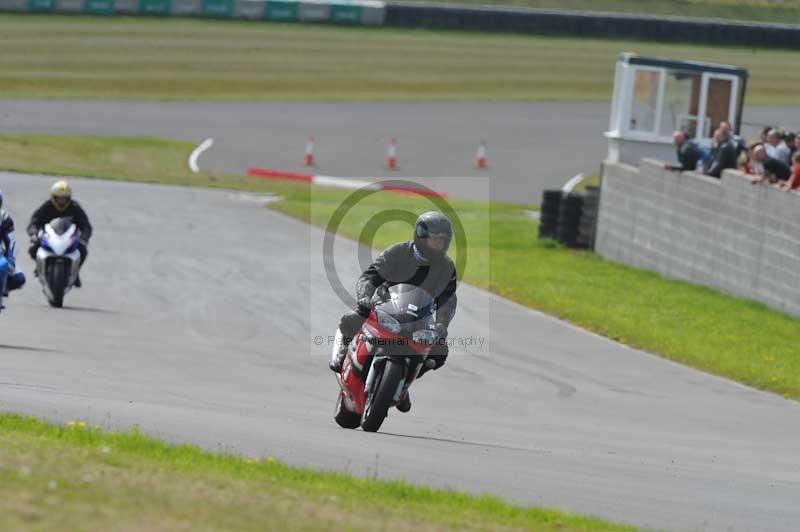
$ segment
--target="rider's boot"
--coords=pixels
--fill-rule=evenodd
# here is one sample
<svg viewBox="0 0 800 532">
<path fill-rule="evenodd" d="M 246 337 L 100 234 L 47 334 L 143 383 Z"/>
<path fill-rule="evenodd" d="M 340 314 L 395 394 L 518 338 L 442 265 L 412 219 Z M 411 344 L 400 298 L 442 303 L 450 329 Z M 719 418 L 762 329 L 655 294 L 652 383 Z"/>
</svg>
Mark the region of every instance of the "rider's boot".
<svg viewBox="0 0 800 532">
<path fill-rule="evenodd" d="M 83 287 L 82 286 L 82 283 L 80 278 L 80 274 L 79 273 L 76 277 L 74 284 L 74 287 L 79 288 Z"/>
<path fill-rule="evenodd" d="M 409 412 L 411 408 L 410 394 L 410 390 L 405 390 L 400 400 L 396 405 L 396 407 L 400 412 L 405 413 Z"/>
<path fill-rule="evenodd" d="M 333 372 L 338 373 L 340 372 L 349 346 L 344 342 L 341 330 L 337 328 L 335 335 L 334 345 L 333 345 L 329 367 Z"/>
</svg>

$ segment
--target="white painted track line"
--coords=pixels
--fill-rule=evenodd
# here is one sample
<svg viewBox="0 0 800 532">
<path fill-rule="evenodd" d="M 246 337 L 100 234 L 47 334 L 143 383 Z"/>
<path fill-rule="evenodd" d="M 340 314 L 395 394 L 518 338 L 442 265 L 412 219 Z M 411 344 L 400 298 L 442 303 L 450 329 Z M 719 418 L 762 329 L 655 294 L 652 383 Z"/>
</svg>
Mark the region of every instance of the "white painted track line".
<svg viewBox="0 0 800 532">
<path fill-rule="evenodd" d="M 199 173 L 199 168 L 197 163 L 198 159 L 201 154 L 212 146 L 213 146 L 214 140 L 213 138 L 207 138 L 192 151 L 189 157 L 188 162 L 190 169 L 193 173 Z"/>
</svg>

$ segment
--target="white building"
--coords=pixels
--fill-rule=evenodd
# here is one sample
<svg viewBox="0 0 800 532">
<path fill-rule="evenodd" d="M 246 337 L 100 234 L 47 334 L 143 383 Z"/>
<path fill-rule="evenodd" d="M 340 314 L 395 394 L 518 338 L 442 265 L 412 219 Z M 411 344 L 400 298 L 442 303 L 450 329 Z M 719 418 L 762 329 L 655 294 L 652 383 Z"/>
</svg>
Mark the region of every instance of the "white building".
<svg viewBox="0 0 800 532">
<path fill-rule="evenodd" d="M 672 132 L 681 129 L 705 147 L 709 147 L 714 131 L 723 120 L 729 122 L 734 132 L 739 134 L 745 92 L 748 75 L 746 70 L 732 66 L 686 61 L 642 57 L 632 53 L 624 53 L 619 56 L 616 66 L 610 125 L 610 130 L 604 134 L 609 140 L 608 160 L 637 165 L 644 156 L 667 161 L 675 160 L 675 151 L 672 145 Z"/>
</svg>

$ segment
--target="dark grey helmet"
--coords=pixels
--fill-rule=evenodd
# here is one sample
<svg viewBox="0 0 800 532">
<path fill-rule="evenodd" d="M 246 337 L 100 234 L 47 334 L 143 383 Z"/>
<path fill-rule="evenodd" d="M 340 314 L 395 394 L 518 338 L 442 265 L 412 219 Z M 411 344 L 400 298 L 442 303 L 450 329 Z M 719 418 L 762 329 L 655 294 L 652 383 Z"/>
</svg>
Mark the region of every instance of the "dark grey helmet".
<svg viewBox="0 0 800 532">
<path fill-rule="evenodd" d="M 441 213 L 436 211 L 430 211 L 424 213 L 419 216 L 415 224 L 414 233 L 414 243 L 421 254 L 428 260 L 435 260 L 443 258 L 447 252 L 453 236 L 452 224 L 448 217 Z"/>
</svg>

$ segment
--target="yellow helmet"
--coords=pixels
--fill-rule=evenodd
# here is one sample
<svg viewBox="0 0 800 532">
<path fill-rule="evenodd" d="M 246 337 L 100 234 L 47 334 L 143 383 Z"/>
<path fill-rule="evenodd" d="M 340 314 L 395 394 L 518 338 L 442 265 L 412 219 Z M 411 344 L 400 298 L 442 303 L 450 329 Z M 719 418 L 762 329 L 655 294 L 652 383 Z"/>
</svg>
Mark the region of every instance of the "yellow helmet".
<svg viewBox="0 0 800 532">
<path fill-rule="evenodd" d="M 51 201 L 58 211 L 63 212 L 70 206 L 72 199 L 72 192 L 70 186 L 66 181 L 62 180 L 55 183 L 51 188 Z"/>
</svg>

